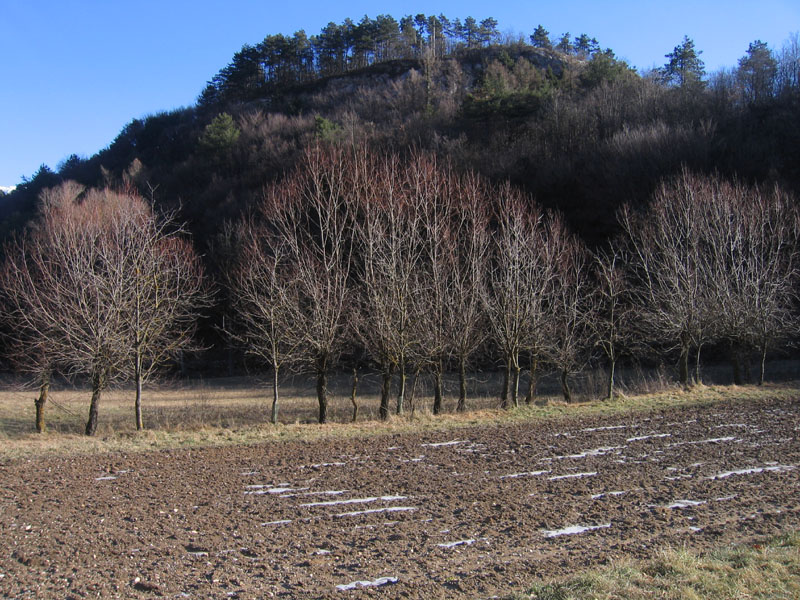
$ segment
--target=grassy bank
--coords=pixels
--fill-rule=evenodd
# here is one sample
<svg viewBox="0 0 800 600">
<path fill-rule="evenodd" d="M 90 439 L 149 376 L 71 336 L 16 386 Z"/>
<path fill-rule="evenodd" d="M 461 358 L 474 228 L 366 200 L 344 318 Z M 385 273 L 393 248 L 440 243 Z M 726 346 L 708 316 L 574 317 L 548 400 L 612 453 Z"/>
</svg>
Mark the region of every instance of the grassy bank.
<svg viewBox="0 0 800 600">
<path fill-rule="evenodd" d="M 665 550 L 650 560 L 641 562 L 621 561 L 601 570 L 594 570 L 561 582 L 536 585 L 526 593 L 512 596 L 508 600 L 610 600 L 623 598 L 627 600 L 674 600 L 793 599 L 800 598 L 800 534 L 793 532 L 760 544 L 748 544 L 725 548 L 701 555 L 682 550 Z"/>
<path fill-rule="evenodd" d="M 690 391 L 669 389 L 653 393 L 621 396 L 613 401 L 597 400 L 566 404 L 554 396 L 540 398 L 541 403 L 504 410 L 496 408 L 496 399 L 489 396 L 473 399 L 470 411 L 459 414 L 452 412 L 434 417 L 425 409 L 390 418 L 387 422 L 376 421 L 377 397 L 365 396 L 360 399 L 360 419 L 349 424 L 350 400 L 342 395 L 332 398 L 330 412 L 335 422 L 321 426 L 310 421 L 316 402 L 312 394 L 297 390 L 282 400 L 283 422 L 275 426 L 268 423 L 269 406 L 262 390 L 251 385 L 222 385 L 153 392 L 145 399 L 145 431 L 137 432 L 132 426 L 131 395 L 124 391 L 108 392 L 101 407 L 101 423 L 96 437 L 88 438 L 81 434 L 87 393 L 81 390 L 60 391 L 52 395 L 56 403 L 48 408 L 48 433 L 38 434 L 33 431 L 33 393 L 0 391 L 0 458 L 11 459 L 43 455 L 106 452 L 133 452 L 159 449 L 244 444 L 288 440 L 311 440 L 454 430 L 474 426 L 496 426 L 553 419 L 619 415 L 674 407 L 707 405 L 722 402 L 756 402 L 772 398 L 793 398 L 800 395 L 798 383 L 762 386 L 699 386 Z M 418 398 L 418 406 L 429 406 L 429 398 Z"/>
</svg>

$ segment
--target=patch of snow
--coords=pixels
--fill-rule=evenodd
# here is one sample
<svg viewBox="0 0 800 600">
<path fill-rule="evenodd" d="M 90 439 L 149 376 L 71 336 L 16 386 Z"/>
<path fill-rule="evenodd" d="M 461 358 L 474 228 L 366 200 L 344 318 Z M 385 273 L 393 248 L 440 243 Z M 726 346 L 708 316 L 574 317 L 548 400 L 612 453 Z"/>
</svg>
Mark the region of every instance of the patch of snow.
<svg viewBox="0 0 800 600">
<path fill-rule="evenodd" d="M 794 470 L 796 466 L 788 465 L 773 465 L 775 466 L 754 467 L 741 469 L 718 473 L 714 475 L 707 477 L 707 479 L 722 479 L 737 475 L 745 475 L 766 472 L 782 472 Z"/>
<path fill-rule="evenodd" d="M 547 479 L 551 481 L 566 479 L 575 478 L 579 478 L 595 476 L 597 475 L 597 472 L 584 472 L 580 473 L 576 473 L 563 475 L 553 476 Z"/>
<path fill-rule="evenodd" d="M 308 496 L 331 495 L 340 495 L 345 493 L 350 490 L 330 490 L 328 491 L 321 491 L 303 492 L 295 494 L 283 494 L 279 497 L 284 498 L 303 496 Z"/>
<path fill-rule="evenodd" d="M 433 443 L 423 443 L 419 446 L 426 447 L 439 447 L 456 445 L 460 444 L 469 443 L 469 440 L 456 440 L 452 441 Z"/>
<path fill-rule="evenodd" d="M 391 496 L 372 497 L 362 498 L 358 498 L 345 500 L 329 501 L 300 504 L 299 507 L 306 507 L 329 506 L 347 504 L 356 504 L 373 502 L 378 500 L 385 501 L 392 501 L 403 500 L 407 498 L 406 496 L 400 496 L 395 495 Z"/>
<path fill-rule="evenodd" d="M 387 512 L 399 512 L 414 511 L 418 509 L 415 507 L 407 507 L 402 506 L 398 507 L 389 507 L 377 509 L 372 509 L 357 511 L 335 514 L 334 517 L 341 517 L 358 516 L 368 514 Z"/>
<path fill-rule="evenodd" d="M 569 526 L 559 530 L 541 530 L 545 537 L 550 538 L 566 535 L 573 535 L 595 530 L 606 528 L 611 528 L 611 523 L 593 526 L 583 526 L 577 525 Z"/>
<path fill-rule="evenodd" d="M 270 495 L 280 494 L 284 494 L 290 492 L 294 492 L 306 490 L 309 488 L 307 487 L 302 488 L 280 487 L 266 487 L 268 488 L 248 490 L 243 493 L 247 494 L 258 495 L 272 494 Z"/>
<path fill-rule="evenodd" d="M 347 464 L 343 462 L 331 462 L 329 463 L 322 463 L 309 465 L 308 469 L 309 468 L 318 468 L 332 466 L 343 466 Z"/>
<path fill-rule="evenodd" d="M 597 494 L 591 496 L 591 499 L 595 500 L 608 496 L 619 496 L 623 495 L 627 493 L 627 491 L 611 491 L 613 492 L 608 492 Z"/>
<path fill-rule="evenodd" d="M 733 442 L 738 442 L 742 440 L 736 440 L 735 436 L 727 436 L 729 437 L 713 438 L 701 440 L 689 441 L 685 441 L 673 443 L 669 445 L 670 447 L 686 445 L 694 445 L 710 443 Z"/>
<path fill-rule="evenodd" d="M 420 462 L 425 459 L 425 455 L 410 459 L 400 459 L 400 462 L 406 463 L 413 462 Z"/>
<path fill-rule="evenodd" d="M 552 471 L 548 470 L 539 470 L 541 471 L 536 471 L 515 473 L 499 476 L 499 479 L 508 479 L 524 477 L 531 477 L 549 473 Z"/>
<path fill-rule="evenodd" d="M 94 480 L 99 481 L 115 480 L 118 478 L 115 476 L 100 476 L 102 477 L 98 477 Z"/>
<path fill-rule="evenodd" d="M 372 581 L 357 581 L 347 584 L 341 584 L 336 586 L 336 589 L 340 591 L 347 591 L 355 589 L 359 587 L 375 587 L 398 582 L 398 577 L 381 577 Z"/>
<path fill-rule="evenodd" d="M 614 446 L 612 447 L 602 447 L 584 451 L 578 454 L 570 455 L 565 455 L 545 458 L 541 461 L 546 461 L 568 459 L 578 459 L 597 456 L 602 456 L 614 451 L 619 451 L 625 448 L 627 446 Z"/>
<path fill-rule="evenodd" d="M 438 547 L 447 548 L 447 549 L 462 545 L 471 545 L 478 541 L 487 541 L 487 538 L 480 538 L 480 540 L 476 539 L 469 539 L 437 544 Z"/>
<path fill-rule="evenodd" d="M 671 437 L 672 434 L 666 433 L 660 434 L 653 434 L 647 435 L 628 438 L 625 442 L 631 442 L 638 441 L 655 438 L 660 438 Z"/>
<path fill-rule="evenodd" d="M 262 523 L 261 525 L 263 526 L 288 524 L 292 522 L 291 518 L 285 520 L 280 520 Z"/>
<path fill-rule="evenodd" d="M 671 504 L 665 506 L 665 508 L 670 509 L 680 509 L 697 506 L 703 505 L 707 503 L 706 501 L 696 501 L 685 499 L 675 501 Z"/>
<path fill-rule="evenodd" d="M 241 472 L 240 475 L 243 476 L 247 476 L 256 475 L 260 472 L 256 471 L 248 471 L 244 472 Z"/>
</svg>

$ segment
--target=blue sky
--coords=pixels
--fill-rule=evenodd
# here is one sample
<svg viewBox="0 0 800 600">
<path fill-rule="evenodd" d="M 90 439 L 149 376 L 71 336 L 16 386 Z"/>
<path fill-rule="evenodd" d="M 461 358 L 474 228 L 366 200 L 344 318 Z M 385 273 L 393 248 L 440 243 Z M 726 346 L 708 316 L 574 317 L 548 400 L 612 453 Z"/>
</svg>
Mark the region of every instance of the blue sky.
<svg viewBox="0 0 800 600">
<path fill-rule="evenodd" d="M 193 104 L 204 85 L 244 43 L 257 43 L 269 33 L 292 33 L 302 28 L 311 36 L 329 22 L 388 13 L 398 19 L 407 14 L 444 14 L 451 18 L 497 18 L 501 31 L 529 34 L 540 22 L 555 37 L 567 31 L 574 36 L 585 32 L 640 69 L 664 64 L 664 56 L 688 34 L 701 51 L 708 71 L 734 66 L 752 41 L 759 38 L 778 50 L 791 32 L 800 30 L 800 3 L 796 0 L 725 1 L 717 0 L 673 0 L 669 2 L 579 0 L 498 2 L 454 1 L 406 2 L 393 1 L 261 1 L 229 0 L 223 2 L 175 0 L 0 0 L 0 186 L 14 185 L 34 173 L 43 162 L 52 168 L 72 153 L 88 157 L 109 144 L 126 123 L 147 114 Z"/>
</svg>

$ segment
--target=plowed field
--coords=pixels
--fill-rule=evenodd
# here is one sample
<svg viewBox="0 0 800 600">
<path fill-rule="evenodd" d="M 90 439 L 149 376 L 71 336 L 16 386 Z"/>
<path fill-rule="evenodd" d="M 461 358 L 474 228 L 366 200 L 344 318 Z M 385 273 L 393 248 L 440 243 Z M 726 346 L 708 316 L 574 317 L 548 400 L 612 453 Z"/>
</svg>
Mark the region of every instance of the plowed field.
<svg viewBox="0 0 800 600">
<path fill-rule="evenodd" d="M 559 577 L 622 556 L 645 557 L 666 546 L 702 549 L 800 527 L 800 404 L 784 401 L 729 403 L 707 407 L 577 420 L 563 419 L 537 424 L 461 429 L 451 434 L 403 435 L 307 443 L 276 443 L 254 446 L 8 461 L 0 465 L 0 596 L 17 598 L 156 597 L 186 598 L 351 597 L 421 598 L 486 597 L 519 589 L 537 578 Z"/>
</svg>

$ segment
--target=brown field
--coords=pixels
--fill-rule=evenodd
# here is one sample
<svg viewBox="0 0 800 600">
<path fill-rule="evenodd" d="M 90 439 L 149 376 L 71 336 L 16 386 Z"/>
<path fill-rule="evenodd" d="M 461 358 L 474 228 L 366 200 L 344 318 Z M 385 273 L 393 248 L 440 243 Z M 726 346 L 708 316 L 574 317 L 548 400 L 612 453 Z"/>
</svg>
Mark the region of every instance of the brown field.
<svg viewBox="0 0 800 600">
<path fill-rule="evenodd" d="M 701 386 L 689 393 L 673 389 L 606 402 L 565 405 L 552 396 L 548 405 L 499 412 L 488 392 L 472 413 L 434 417 L 424 409 L 384 424 L 371 420 L 378 401 L 364 394 L 361 422 L 348 425 L 349 397 L 338 392 L 333 399 L 335 423 L 324 426 L 302 423 L 314 419 L 315 401 L 302 386 L 285 396 L 282 425 L 263 425 L 269 408 L 250 381 L 226 381 L 185 389 L 163 389 L 146 399 L 146 424 L 154 429 L 136 434 L 130 426 L 130 391 L 108 393 L 101 410 L 101 432 L 95 440 L 80 435 L 87 392 L 59 389 L 52 395 L 65 410 L 50 406 L 50 433 L 31 434 L 33 391 L 0 394 L 0 597 L 75 598 L 189 597 L 194 598 L 343 598 L 376 596 L 388 598 L 489 598 L 619 561 L 662 560 L 667 547 L 695 554 L 733 543 L 752 543 L 800 527 L 800 390 L 793 384 L 761 388 Z"/>
</svg>

